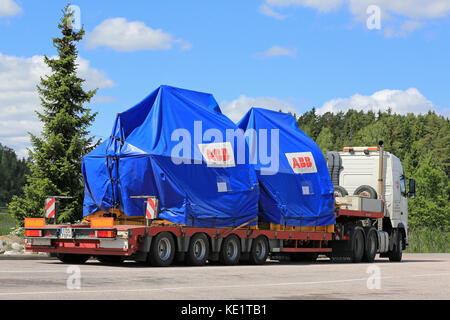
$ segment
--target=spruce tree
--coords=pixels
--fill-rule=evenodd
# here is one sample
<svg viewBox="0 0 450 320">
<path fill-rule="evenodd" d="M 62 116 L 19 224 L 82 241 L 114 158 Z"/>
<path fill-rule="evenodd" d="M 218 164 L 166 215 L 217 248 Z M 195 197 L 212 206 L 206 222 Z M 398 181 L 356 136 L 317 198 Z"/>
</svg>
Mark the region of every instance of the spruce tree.
<svg viewBox="0 0 450 320">
<path fill-rule="evenodd" d="M 43 217 L 45 200 L 48 196 L 67 196 L 73 198 L 60 201 L 59 222 L 73 222 L 82 218 L 83 190 L 83 183 L 81 171 L 81 164 L 82 156 L 89 152 L 95 145 L 93 138 L 89 136 L 88 128 L 94 121 L 96 113 L 92 113 L 90 109 L 82 106 L 91 100 L 98 89 L 86 91 L 82 87 L 85 80 L 77 77 L 77 66 L 76 62 L 78 54 L 76 44 L 83 38 L 84 29 L 77 31 L 73 30 L 72 25 L 73 17 L 67 5 L 63 12 L 63 16 L 58 25 L 62 36 L 53 40 L 53 44 L 59 54 L 55 59 L 44 55 L 44 60 L 51 70 L 51 74 L 40 78 L 40 83 L 37 87 L 42 107 L 42 112 L 36 112 L 43 125 L 43 129 L 40 136 L 30 134 L 33 149 L 29 150 L 30 162 L 29 166 L 30 170 L 22 197 L 14 197 L 9 206 L 17 221 L 22 225 L 24 217 Z"/>
</svg>

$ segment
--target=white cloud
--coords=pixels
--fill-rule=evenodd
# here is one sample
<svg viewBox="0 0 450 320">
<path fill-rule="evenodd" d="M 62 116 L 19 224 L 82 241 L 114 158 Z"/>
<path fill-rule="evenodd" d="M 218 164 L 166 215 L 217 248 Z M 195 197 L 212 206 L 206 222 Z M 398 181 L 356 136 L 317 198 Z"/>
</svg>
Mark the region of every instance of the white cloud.
<svg viewBox="0 0 450 320">
<path fill-rule="evenodd" d="M 388 89 L 378 91 L 369 96 L 366 95 L 356 94 L 348 98 L 339 98 L 333 99 L 323 104 L 321 108 L 317 109 L 318 114 L 322 114 L 326 112 L 337 112 L 342 111 L 344 112 L 351 109 L 367 111 L 371 110 L 375 112 L 379 110 L 384 111 L 391 107 L 392 112 L 400 114 L 415 113 L 425 113 L 430 110 L 439 111 L 439 108 L 419 92 L 419 90 L 415 88 L 410 88 L 404 91 L 402 90 L 392 90 Z"/>
<path fill-rule="evenodd" d="M 290 103 L 289 102 L 272 97 L 258 97 L 256 98 L 248 97 L 244 95 L 240 95 L 240 97 L 230 102 L 226 101 L 223 101 L 220 106 L 223 113 L 229 117 L 232 121 L 237 122 L 241 120 L 244 115 L 248 112 L 251 107 L 259 107 L 277 111 L 281 110 L 284 112 L 299 113 L 295 106 Z"/>
<path fill-rule="evenodd" d="M 343 6 L 347 6 L 349 11 L 353 14 L 354 19 L 365 24 L 368 17 L 367 8 L 371 5 L 375 5 L 379 7 L 381 11 L 382 26 L 387 22 L 391 22 L 384 33 L 388 36 L 404 35 L 409 32 L 411 32 L 424 25 L 424 21 L 447 17 L 450 13 L 450 0 L 349 0 L 265 0 L 260 6 L 267 6 L 267 11 L 272 10 L 275 8 L 280 9 L 295 6 L 312 8 L 322 12 L 328 12 L 339 9 Z M 393 20 L 399 20 L 399 26 L 394 26 L 401 31 L 394 31 Z M 394 15 L 399 16 L 394 19 Z"/>
<path fill-rule="evenodd" d="M 26 148 L 30 146 L 28 131 L 38 135 L 41 130 L 41 125 L 34 110 L 41 110 L 39 97 L 36 88 L 40 81 L 40 77 L 51 72 L 43 60 L 43 56 L 35 56 L 27 58 L 3 55 L 0 52 L 0 142 L 5 145 L 14 149 L 18 155 L 22 157 L 27 156 Z M 78 62 L 78 75 L 86 81 L 84 86 L 86 89 L 111 87 L 115 84 L 98 70 L 89 66 L 89 61 L 79 58 Z"/>
<path fill-rule="evenodd" d="M 174 39 L 171 34 L 165 32 L 160 29 L 153 29 L 145 25 L 145 23 L 138 21 L 128 21 L 124 18 L 111 18 L 103 21 L 100 25 L 96 26 L 92 32 L 87 35 L 87 48 L 95 48 L 101 46 L 109 47 L 118 51 L 154 50 L 168 50 L 172 48 L 174 44 L 178 45 L 184 50 L 189 49 L 193 46 L 189 42 L 179 39 Z"/>
<path fill-rule="evenodd" d="M 261 57 L 265 58 L 272 57 L 284 56 L 295 57 L 297 52 L 296 49 L 292 49 L 278 46 L 273 46 L 264 52 L 256 55 L 258 56 L 256 57 Z"/>
<path fill-rule="evenodd" d="M 259 8 L 259 12 L 263 14 L 274 18 L 280 20 L 286 19 L 287 17 L 288 16 L 277 12 L 270 7 L 270 6 L 265 3 L 262 3 Z"/>
<path fill-rule="evenodd" d="M 7 16 L 13 16 L 18 14 L 23 11 L 22 10 L 13 0 L 0 0 L 0 17 Z"/>
<path fill-rule="evenodd" d="M 300 6 L 312 8 L 317 9 L 322 12 L 328 12 L 338 8 L 343 4 L 343 0 L 265 0 L 265 4 L 269 7 L 277 7 L 279 8 L 295 6 Z"/>
</svg>

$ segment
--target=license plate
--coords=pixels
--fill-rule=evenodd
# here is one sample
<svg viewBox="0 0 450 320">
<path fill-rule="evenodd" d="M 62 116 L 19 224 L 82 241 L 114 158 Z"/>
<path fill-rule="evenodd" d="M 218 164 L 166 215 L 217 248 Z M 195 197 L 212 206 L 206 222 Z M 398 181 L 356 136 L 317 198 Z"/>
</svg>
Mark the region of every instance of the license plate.
<svg viewBox="0 0 450 320">
<path fill-rule="evenodd" d="M 73 236 L 73 230 L 70 228 L 61 228 L 60 231 L 60 238 L 66 239 L 74 237 Z"/>
</svg>

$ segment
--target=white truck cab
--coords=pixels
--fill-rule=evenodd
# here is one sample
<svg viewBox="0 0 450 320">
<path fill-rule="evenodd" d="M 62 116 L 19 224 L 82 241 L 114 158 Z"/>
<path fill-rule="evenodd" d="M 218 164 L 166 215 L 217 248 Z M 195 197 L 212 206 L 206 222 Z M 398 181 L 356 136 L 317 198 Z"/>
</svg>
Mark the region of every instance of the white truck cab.
<svg viewBox="0 0 450 320">
<path fill-rule="evenodd" d="M 358 196 L 384 200 L 384 219 L 378 224 L 378 230 L 382 233 L 383 231 L 389 233 L 390 243 L 394 237 L 393 230 L 397 230 L 401 232 L 402 238 L 402 250 L 406 249 L 408 242 L 408 197 L 414 198 L 415 188 L 415 181 L 409 178 L 409 193 L 406 187 L 406 177 L 404 173 L 400 159 L 394 155 L 383 150 L 381 141 L 379 147 L 345 147 L 343 151 L 335 152 L 329 152 L 327 156 L 329 170 L 335 190 L 335 197 L 354 196 Z M 379 160 L 382 153 L 383 161 Z"/>
</svg>

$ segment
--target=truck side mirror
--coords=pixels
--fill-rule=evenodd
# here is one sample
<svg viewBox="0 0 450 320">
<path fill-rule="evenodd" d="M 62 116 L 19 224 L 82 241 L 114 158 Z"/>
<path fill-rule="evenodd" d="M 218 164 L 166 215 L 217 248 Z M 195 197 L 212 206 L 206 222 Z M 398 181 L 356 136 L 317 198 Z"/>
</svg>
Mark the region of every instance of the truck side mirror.
<svg viewBox="0 0 450 320">
<path fill-rule="evenodd" d="M 409 198 L 413 199 L 415 198 L 416 188 L 416 183 L 415 179 L 409 179 L 409 190 L 408 195 L 409 193 Z"/>
</svg>

